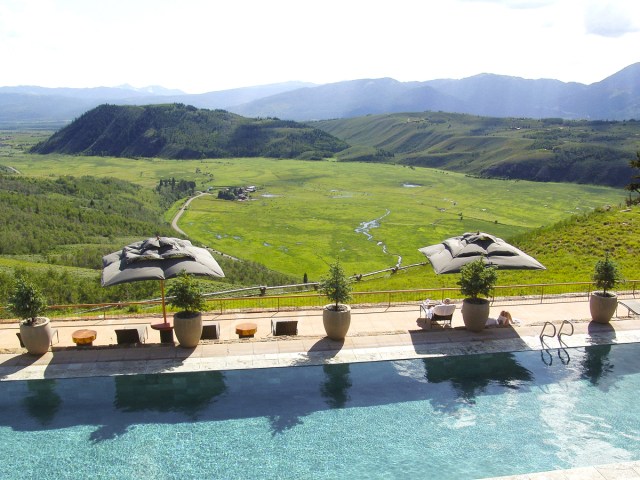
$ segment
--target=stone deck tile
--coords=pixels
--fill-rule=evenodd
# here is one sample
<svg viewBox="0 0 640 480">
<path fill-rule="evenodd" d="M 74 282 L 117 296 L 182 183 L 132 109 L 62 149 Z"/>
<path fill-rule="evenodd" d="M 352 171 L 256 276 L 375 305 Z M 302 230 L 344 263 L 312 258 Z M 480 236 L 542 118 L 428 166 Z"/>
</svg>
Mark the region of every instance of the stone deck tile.
<svg viewBox="0 0 640 480">
<path fill-rule="evenodd" d="M 211 343 L 209 344 L 204 344 L 201 346 L 202 352 L 202 358 L 228 356 L 228 348 L 227 344 L 219 343 Z"/>
<path fill-rule="evenodd" d="M 228 351 L 229 355 L 233 356 L 242 355 L 252 355 L 254 351 L 254 343 L 251 339 L 247 339 L 236 343 L 232 343 L 228 344 Z"/>
<path fill-rule="evenodd" d="M 286 340 L 279 340 L 275 342 L 278 348 L 278 352 L 282 354 L 283 353 L 299 352 L 304 350 L 304 341 L 298 338 L 293 337 Z"/>
</svg>

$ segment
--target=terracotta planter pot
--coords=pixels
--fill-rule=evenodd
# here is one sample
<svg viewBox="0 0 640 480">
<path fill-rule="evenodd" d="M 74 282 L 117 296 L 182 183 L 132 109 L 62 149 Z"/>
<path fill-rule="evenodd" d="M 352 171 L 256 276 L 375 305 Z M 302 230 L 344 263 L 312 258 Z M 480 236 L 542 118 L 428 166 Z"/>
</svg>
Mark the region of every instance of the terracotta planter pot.
<svg viewBox="0 0 640 480">
<path fill-rule="evenodd" d="M 591 317 L 594 322 L 606 324 L 609 323 L 615 312 L 618 302 L 616 294 L 610 294 L 613 296 L 603 296 L 602 292 L 593 292 L 590 297 L 589 302 Z"/>
<path fill-rule="evenodd" d="M 20 324 L 20 333 L 22 341 L 29 354 L 34 355 L 42 355 L 48 351 L 52 337 L 52 331 L 50 325 L 50 320 L 46 317 L 37 317 L 36 322 L 32 325 Z"/>
<path fill-rule="evenodd" d="M 475 332 L 480 332 L 485 328 L 488 317 L 489 317 L 490 307 L 489 301 L 484 299 L 478 299 L 482 303 L 473 303 L 468 299 L 464 299 L 463 302 L 461 311 L 465 327 L 469 330 Z"/>
<path fill-rule="evenodd" d="M 349 329 L 351 317 L 350 308 L 348 305 L 341 305 L 342 310 L 331 310 L 330 308 L 335 306 L 335 304 L 325 305 L 323 312 L 323 322 L 326 333 L 329 338 L 335 340 L 344 340 Z"/>
<path fill-rule="evenodd" d="M 200 312 L 194 315 L 185 315 L 185 312 L 180 312 L 175 314 L 174 315 L 174 331 L 180 347 L 188 348 L 192 348 L 198 345 L 202 334 L 202 317 Z"/>
</svg>

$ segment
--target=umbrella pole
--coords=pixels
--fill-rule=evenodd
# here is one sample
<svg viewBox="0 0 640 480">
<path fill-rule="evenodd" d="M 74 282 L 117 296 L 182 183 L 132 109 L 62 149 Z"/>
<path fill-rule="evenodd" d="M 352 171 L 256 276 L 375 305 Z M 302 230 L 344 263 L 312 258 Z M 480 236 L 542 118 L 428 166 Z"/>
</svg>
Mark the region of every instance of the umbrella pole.
<svg viewBox="0 0 640 480">
<path fill-rule="evenodd" d="M 164 323 L 168 323 L 167 320 L 166 310 L 165 297 L 164 280 L 162 279 L 160 280 L 161 286 L 162 306 L 163 315 Z"/>
</svg>

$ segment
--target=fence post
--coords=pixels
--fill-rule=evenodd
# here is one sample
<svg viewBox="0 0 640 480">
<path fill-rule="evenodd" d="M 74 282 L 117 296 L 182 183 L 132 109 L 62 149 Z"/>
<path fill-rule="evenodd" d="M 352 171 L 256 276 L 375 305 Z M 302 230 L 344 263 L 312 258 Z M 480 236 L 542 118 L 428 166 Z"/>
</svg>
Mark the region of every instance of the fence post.
<svg viewBox="0 0 640 480">
<path fill-rule="evenodd" d="M 541 292 L 540 299 L 540 303 L 543 303 L 544 295 L 544 285 L 541 285 Z"/>
</svg>

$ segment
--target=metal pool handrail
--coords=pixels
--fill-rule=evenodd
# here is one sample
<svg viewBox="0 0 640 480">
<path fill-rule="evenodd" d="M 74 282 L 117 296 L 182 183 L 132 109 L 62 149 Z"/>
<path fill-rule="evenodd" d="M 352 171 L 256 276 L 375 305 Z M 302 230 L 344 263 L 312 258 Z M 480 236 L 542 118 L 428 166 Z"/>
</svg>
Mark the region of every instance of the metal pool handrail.
<svg viewBox="0 0 640 480">
<path fill-rule="evenodd" d="M 557 336 L 559 341 L 561 341 L 561 335 L 567 335 L 572 336 L 574 332 L 574 326 L 572 322 L 568 320 L 563 320 L 563 321 L 559 329 Z M 567 323 L 571 328 L 571 333 L 565 333 L 564 334 L 563 329 Z"/>
<path fill-rule="evenodd" d="M 546 321 L 544 325 L 540 334 L 540 339 L 542 343 L 543 341 L 543 337 L 547 336 L 550 337 L 555 337 L 556 335 L 556 327 L 552 322 L 548 321 Z M 553 333 L 551 334 L 545 334 L 545 330 L 549 324 L 553 329 Z"/>
</svg>

